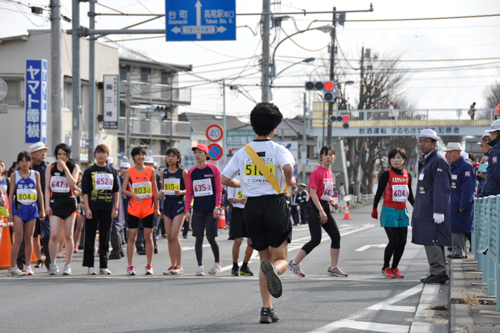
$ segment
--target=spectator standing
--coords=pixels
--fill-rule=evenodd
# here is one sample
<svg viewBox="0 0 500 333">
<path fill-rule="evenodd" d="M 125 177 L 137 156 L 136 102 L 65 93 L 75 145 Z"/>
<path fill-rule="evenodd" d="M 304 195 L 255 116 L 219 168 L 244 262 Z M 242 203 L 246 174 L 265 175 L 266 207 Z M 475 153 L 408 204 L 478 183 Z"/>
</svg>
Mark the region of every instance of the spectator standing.
<svg viewBox="0 0 500 333">
<path fill-rule="evenodd" d="M 491 125 L 491 129 L 487 131 L 489 132 L 492 140 L 486 144 L 492 147 L 492 148 L 489 154 L 488 161 L 488 166 L 486 174 L 486 183 L 484 189 L 484 196 L 495 195 L 500 194 L 500 120 L 494 120 Z"/>
<path fill-rule="evenodd" d="M 306 224 L 306 206 L 308 198 L 308 193 L 306 189 L 306 184 L 302 183 L 300 184 L 299 185 L 299 190 L 298 199 L 300 207 L 300 210 L 301 224 Z"/>
<path fill-rule="evenodd" d="M 468 114 L 471 118 L 471 120 L 474 120 L 476 111 L 475 104 L 476 106 L 476 102 L 473 102 L 468 111 Z"/>
<path fill-rule="evenodd" d="M 294 225 L 298 225 L 300 221 L 299 219 L 299 215 L 298 206 L 299 206 L 298 195 L 297 187 L 295 184 L 292 188 L 292 192 L 290 198 L 290 203 L 291 213 L 294 224 Z"/>
<path fill-rule="evenodd" d="M 389 110 L 388 114 L 389 120 L 394 120 L 395 118 L 394 107 L 394 103 L 392 102 L 390 102 Z"/>
</svg>

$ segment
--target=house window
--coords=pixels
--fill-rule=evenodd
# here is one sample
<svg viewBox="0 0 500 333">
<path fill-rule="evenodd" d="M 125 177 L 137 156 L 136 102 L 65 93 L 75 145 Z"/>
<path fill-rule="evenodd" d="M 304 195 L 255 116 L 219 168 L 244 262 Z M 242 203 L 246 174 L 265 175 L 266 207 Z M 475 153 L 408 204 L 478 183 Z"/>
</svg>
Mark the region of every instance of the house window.
<svg viewBox="0 0 500 333">
<path fill-rule="evenodd" d="M 64 108 L 70 109 L 71 111 L 72 107 L 72 83 L 66 82 L 64 82 Z"/>
<path fill-rule="evenodd" d="M 122 66 L 124 65 L 120 66 L 120 80 L 127 80 L 127 74 L 130 73 L 130 66 L 128 65 Z"/>
<path fill-rule="evenodd" d="M 4 103 L 10 106 L 19 106 L 21 99 L 21 88 L 24 82 L 23 80 L 19 79 L 10 79 L 12 78 L 6 79 L 4 78 L 5 81 L 7 85 L 8 91 L 6 96 L 3 102 Z"/>
<path fill-rule="evenodd" d="M 151 74 L 151 68 L 143 67 L 141 67 L 141 82 L 145 82 L 148 83 L 150 82 Z"/>
</svg>

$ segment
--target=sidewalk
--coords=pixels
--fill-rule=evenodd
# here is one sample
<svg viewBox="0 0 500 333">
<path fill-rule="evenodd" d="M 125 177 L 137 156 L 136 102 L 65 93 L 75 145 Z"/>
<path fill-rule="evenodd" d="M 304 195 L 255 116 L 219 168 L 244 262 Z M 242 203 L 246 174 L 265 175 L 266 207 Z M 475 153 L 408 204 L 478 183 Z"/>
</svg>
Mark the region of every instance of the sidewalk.
<svg viewBox="0 0 500 333">
<path fill-rule="evenodd" d="M 500 332 L 500 312 L 496 312 L 496 296 L 488 296 L 488 289 L 487 284 L 482 283 L 482 272 L 478 270 L 477 261 L 473 258 L 474 254 L 469 253 L 469 258 L 458 260 L 451 260 L 450 292 L 449 319 L 450 332 Z"/>
</svg>

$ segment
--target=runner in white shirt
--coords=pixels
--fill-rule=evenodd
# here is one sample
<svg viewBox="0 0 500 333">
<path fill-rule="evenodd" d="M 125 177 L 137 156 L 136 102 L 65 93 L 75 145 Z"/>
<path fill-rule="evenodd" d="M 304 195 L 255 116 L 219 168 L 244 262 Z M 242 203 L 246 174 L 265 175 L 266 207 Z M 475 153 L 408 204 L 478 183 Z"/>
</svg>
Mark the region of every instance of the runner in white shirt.
<svg viewBox="0 0 500 333">
<path fill-rule="evenodd" d="M 249 151 L 256 161 L 260 158 L 265 168 L 270 170 L 271 174 L 269 179 L 273 182 L 274 186 L 266 179 L 245 149 L 239 150 L 228 163 L 223 171 L 221 180 L 223 184 L 232 187 L 241 187 L 242 194 L 247 200 L 243 214 L 245 227 L 252 242 L 251 246 L 258 251 L 261 262 L 261 269 L 259 273 L 260 290 L 263 303 L 260 319 L 260 323 L 271 323 L 279 320 L 272 306 L 271 296 L 280 297 L 282 293 L 281 281 L 278 275 L 284 273 L 287 268 L 287 256 L 288 244 L 291 240 L 291 232 L 292 228 L 284 193 L 286 185 L 293 186 L 296 182 L 293 174 L 294 158 L 287 149 L 271 140 L 283 117 L 278 108 L 273 103 L 259 103 L 252 111 L 250 116 L 251 124 L 257 136 L 255 140 L 249 144 Z M 240 172 L 241 181 L 233 178 Z"/>
</svg>

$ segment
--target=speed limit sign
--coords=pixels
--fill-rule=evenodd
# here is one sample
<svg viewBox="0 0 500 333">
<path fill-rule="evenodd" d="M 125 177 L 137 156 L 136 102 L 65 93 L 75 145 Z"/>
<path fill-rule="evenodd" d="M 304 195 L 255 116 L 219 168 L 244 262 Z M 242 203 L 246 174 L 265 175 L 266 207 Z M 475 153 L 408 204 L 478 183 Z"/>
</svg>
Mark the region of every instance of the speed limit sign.
<svg viewBox="0 0 500 333">
<path fill-rule="evenodd" d="M 216 142 L 221 140 L 223 136 L 223 130 L 219 125 L 213 124 L 208 127 L 206 131 L 206 135 L 207 139 L 213 142 Z"/>
</svg>

